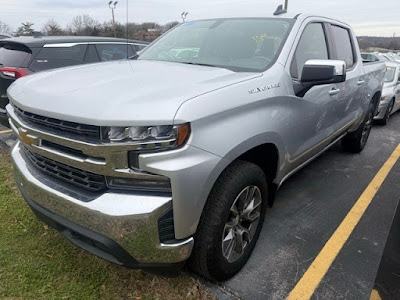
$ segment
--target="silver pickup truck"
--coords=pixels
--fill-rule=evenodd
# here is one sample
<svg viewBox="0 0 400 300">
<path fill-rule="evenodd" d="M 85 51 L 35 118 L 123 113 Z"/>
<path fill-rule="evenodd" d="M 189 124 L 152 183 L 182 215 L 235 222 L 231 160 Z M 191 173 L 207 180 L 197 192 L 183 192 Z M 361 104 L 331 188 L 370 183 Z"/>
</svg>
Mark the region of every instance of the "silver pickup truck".
<svg viewBox="0 0 400 300">
<path fill-rule="evenodd" d="M 170 31 L 148 47 L 137 59 L 72 67 L 40 73 L 17 80 L 8 90 L 9 103 L 7 109 L 10 125 L 20 139 L 12 151 L 17 184 L 27 202 L 38 217 L 58 230 L 73 243 L 109 261 L 131 268 L 148 268 L 179 267 L 187 260 L 192 269 L 213 280 L 224 280 L 236 274 L 247 261 L 258 239 L 267 208 L 273 204 L 275 192 L 287 178 L 341 139 L 344 150 L 356 153 L 364 149 L 381 97 L 385 65 L 379 62 L 363 65 L 355 35 L 348 25 L 330 18 L 302 15 L 258 18 L 229 18 L 186 22 Z"/>
</svg>

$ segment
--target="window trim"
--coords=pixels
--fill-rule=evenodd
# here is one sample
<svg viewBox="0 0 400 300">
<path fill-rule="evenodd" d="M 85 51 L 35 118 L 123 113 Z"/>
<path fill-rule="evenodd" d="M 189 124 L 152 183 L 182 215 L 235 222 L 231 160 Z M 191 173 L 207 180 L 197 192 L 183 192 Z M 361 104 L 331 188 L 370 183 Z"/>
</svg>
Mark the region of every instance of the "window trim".
<svg viewBox="0 0 400 300">
<path fill-rule="evenodd" d="M 353 60 L 353 64 L 351 68 L 347 67 L 345 71 L 349 72 L 353 71 L 357 66 L 359 61 L 354 41 L 354 38 L 352 33 L 350 29 L 342 25 L 331 23 L 326 24 L 329 28 L 329 30 L 333 44 L 331 45 L 336 45 L 336 41 L 332 30 L 332 26 L 335 26 L 343 29 L 346 30 L 349 36 L 350 43 L 352 50 Z M 334 58 L 339 60 L 337 52 L 335 47 L 333 47 Z"/>
<path fill-rule="evenodd" d="M 295 80 L 300 81 L 301 78 L 296 78 L 293 74 L 294 63 L 296 59 L 296 53 L 298 49 L 300 42 L 302 39 L 304 35 L 304 33 L 308 26 L 312 24 L 321 24 L 322 26 L 323 32 L 325 36 L 325 42 L 327 47 L 328 59 L 329 61 L 332 57 L 332 55 L 331 40 L 329 36 L 328 31 L 327 23 L 322 21 L 311 21 L 305 25 L 300 37 L 297 42 L 297 44 L 293 53 L 292 60 L 290 64 L 290 75 L 294 81 Z M 301 74 L 298 74 L 299 77 L 301 77 Z"/>
</svg>

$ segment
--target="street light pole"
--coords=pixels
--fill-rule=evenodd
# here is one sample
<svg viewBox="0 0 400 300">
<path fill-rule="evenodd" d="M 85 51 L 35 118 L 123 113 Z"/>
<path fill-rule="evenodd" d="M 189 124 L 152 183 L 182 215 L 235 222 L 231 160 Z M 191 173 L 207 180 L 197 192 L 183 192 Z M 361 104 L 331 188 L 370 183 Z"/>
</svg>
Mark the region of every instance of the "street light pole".
<svg viewBox="0 0 400 300">
<path fill-rule="evenodd" d="M 183 23 L 184 23 L 186 19 L 189 12 L 183 12 L 181 15 L 181 16 Z"/>
<path fill-rule="evenodd" d="M 111 1 L 107 4 L 109 4 L 109 7 L 112 11 L 113 27 L 114 32 L 114 36 L 115 38 L 117 37 L 116 34 L 116 29 L 115 18 L 114 11 L 116 8 L 116 4 L 117 6 L 118 1 L 115 1 L 113 4 L 113 1 Z"/>
<path fill-rule="evenodd" d="M 285 5 L 284 9 L 287 10 L 288 10 L 288 0 L 285 0 Z"/>
</svg>

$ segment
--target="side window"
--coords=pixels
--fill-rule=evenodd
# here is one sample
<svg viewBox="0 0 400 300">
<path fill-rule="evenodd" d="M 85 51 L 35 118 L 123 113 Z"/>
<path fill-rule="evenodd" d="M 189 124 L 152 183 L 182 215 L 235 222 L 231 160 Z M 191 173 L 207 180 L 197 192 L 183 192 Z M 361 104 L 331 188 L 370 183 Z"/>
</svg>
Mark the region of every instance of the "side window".
<svg viewBox="0 0 400 300">
<path fill-rule="evenodd" d="M 70 47 L 43 47 L 39 53 L 33 61 L 30 67 L 33 71 L 37 72 L 39 71 L 57 68 L 69 66 L 82 64 L 84 56 L 86 51 L 87 45 L 77 45 Z"/>
<path fill-rule="evenodd" d="M 84 58 L 84 62 L 87 63 L 91 63 L 98 62 L 100 61 L 99 56 L 97 52 L 96 47 L 93 45 L 89 45 L 87 48 L 87 50 Z"/>
<path fill-rule="evenodd" d="M 304 30 L 296 49 L 292 63 L 291 68 L 291 74 L 293 78 L 299 79 L 301 76 L 303 68 L 305 64 L 308 60 L 315 59 L 329 59 L 328 50 L 325 34 L 322 23 L 313 23 L 308 25 Z"/>
<path fill-rule="evenodd" d="M 335 43 L 334 47 L 335 47 L 337 55 L 337 59 L 346 61 L 347 66 L 348 70 L 349 69 L 353 67 L 355 63 L 354 54 L 352 43 L 350 37 L 350 32 L 346 29 L 332 24 L 331 29 L 332 27 L 332 32 Z"/>
<path fill-rule="evenodd" d="M 135 44 L 134 46 L 136 47 L 136 51 L 140 51 L 144 49 L 144 47 L 145 49 L 147 45 L 139 44 Z"/>
<path fill-rule="evenodd" d="M 125 58 L 130 57 L 135 54 L 130 46 L 130 45 L 122 44 L 97 44 L 96 47 L 101 61 L 109 61 L 127 59 Z"/>
</svg>

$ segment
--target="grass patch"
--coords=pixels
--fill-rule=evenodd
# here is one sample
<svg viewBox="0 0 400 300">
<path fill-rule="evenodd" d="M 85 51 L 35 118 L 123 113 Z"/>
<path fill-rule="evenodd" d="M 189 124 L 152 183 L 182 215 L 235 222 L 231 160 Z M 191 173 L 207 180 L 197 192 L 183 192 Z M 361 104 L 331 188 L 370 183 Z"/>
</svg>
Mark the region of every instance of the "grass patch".
<svg viewBox="0 0 400 300">
<path fill-rule="evenodd" d="M 166 278 L 146 273 L 140 270 L 130 270 L 111 264 L 88 253 L 76 247 L 64 238 L 60 234 L 39 221 L 28 207 L 15 186 L 12 171 L 10 156 L 0 149 L 0 299 L 145 299 L 214 299 L 202 287 L 198 282 L 185 273 L 175 278 Z"/>
</svg>

